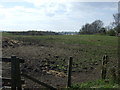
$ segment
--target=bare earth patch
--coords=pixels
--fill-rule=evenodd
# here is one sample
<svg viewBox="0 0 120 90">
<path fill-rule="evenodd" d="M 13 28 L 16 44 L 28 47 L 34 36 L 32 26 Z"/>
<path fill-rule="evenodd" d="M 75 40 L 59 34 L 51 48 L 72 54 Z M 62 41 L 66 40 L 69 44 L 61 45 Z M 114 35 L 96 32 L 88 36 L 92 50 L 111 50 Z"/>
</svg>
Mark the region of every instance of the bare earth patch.
<svg viewBox="0 0 120 90">
<path fill-rule="evenodd" d="M 83 50 L 86 54 L 87 50 L 83 49 L 84 46 L 82 45 L 71 45 L 67 46 L 63 44 L 59 45 L 58 44 L 52 45 L 52 44 L 47 46 L 45 45 L 27 45 L 22 42 L 11 40 L 8 38 L 3 38 L 3 47 L 2 49 L 3 57 L 9 57 L 12 55 L 16 55 L 16 56 L 24 59 L 25 61 L 25 63 L 21 65 L 21 71 L 30 75 L 33 77 L 37 78 L 37 79 L 55 87 L 59 88 L 64 87 L 66 87 L 67 81 L 67 65 L 69 57 L 69 56 L 73 56 L 74 61 L 73 62 L 72 79 L 72 83 L 76 83 L 85 82 L 91 80 L 95 80 L 99 78 L 100 78 L 100 63 L 102 62 L 97 62 L 90 60 L 92 61 L 86 61 L 88 60 L 81 61 L 82 58 L 85 57 L 83 53 L 82 54 Z M 2 69 L 3 71 L 3 76 L 8 77 L 10 77 L 10 64 L 6 63 L 3 63 Z M 39 85 L 38 85 L 27 79 L 24 80 L 26 80 L 26 84 L 23 86 L 26 88 L 30 88 L 43 87 Z M 72 49 L 70 48 L 71 46 L 72 48 Z M 92 48 L 90 47 L 89 47 L 90 49 Z M 65 47 L 70 47 L 68 48 Z"/>
</svg>

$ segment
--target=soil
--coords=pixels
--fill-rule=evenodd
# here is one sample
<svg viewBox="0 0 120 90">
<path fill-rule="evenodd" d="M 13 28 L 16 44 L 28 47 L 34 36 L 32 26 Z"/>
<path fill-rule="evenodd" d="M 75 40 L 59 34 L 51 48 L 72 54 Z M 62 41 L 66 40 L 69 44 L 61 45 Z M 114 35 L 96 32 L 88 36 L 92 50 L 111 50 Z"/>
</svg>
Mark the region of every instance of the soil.
<svg viewBox="0 0 120 90">
<path fill-rule="evenodd" d="M 51 46 L 51 45 L 46 46 L 42 45 L 43 46 L 37 45 L 28 45 L 22 42 L 9 39 L 10 38 L 3 38 L 2 43 L 3 41 L 2 49 L 3 57 L 9 57 L 12 55 L 16 55 L 16 56 L 24 59 L 25 61 L 25 63 L 23 64 L 21 64 L 21 71 L 28 74 L 29 75 L 43 82 L 55 87 L 60 88 L 65 88 L 67 83 L 67 63 L 66 58 L 68 61 L 68 56 L 70 56 L 72 55 L 70 51 L 67 53 L 62 49 L 55 46 Z M 89 69 L 84 68 L 81 70 L 75 71 L 74 69 L 72 72 L 72 84 L 80 83 L 85 82 L 92 80 L 95 80 L 100 78 L 100 65 L 96 64 L 98 65 L 94 65 L 93 68 Z M 10 69 L 10 64 L 8 63 L 3 62 L 2 67 L 2 76 L 5 77 L 10 77 L 11 73 Z M 25 88 L 44 88 L 44 87 L 37 84 L 28 79 L 24 78 L 25 80 L 25 84 L 22 86 Z M 66 62 L 66 68 L 63 70 L 59 70 L 61 69 L 57 68 L 57 65 L 59 65 L 58 60 L 60 60 L 64 61 L 65 64 Z M 50 70 L 53 70 L 53 72 L 50 72 Z"/>
</svg>

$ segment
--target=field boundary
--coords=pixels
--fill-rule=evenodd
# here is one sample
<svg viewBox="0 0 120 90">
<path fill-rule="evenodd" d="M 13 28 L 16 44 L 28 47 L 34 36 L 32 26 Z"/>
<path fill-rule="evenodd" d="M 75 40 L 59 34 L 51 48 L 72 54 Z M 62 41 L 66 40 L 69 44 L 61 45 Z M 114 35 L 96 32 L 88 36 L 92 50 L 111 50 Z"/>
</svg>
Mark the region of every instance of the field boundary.
<svg viewBox="0 0 120 90">
<path fill-rule="evenodd" d="M 22 84 L 26 83 L 25 82 L 25 80 L 21 80 L 21 76 L 25 77 L 33 81 L 34 82 L 39 84 L 51 90 L 58 90 L 56 88 L 49 85 L 34 78 L 24 73 L 21 73 L 20 70 L 20 63 L 24 63 L 24 60 L 16 57 L 17 56 L 11 56 L 11 58 L 2 58 L 2 62 L 11 62 L 11 78 L 2 77 L 2 82 L 3 80 L 2 85 L 3 86 L 11 86 L 11 90 L 22 90 Z"/>
<path fill-rule="evenodd" d="M 2 82 L 3 80 L 2 85 L 3 86 L 11 86 L 11 90 L 22 90 L 22 84 L 25 84 L 25 80 L 21 80 L 21 76 L 31 80 L 36 83 L 41 85 L 51 90 L 56 90 L 58 89 L 54 87 L 38 80 L 33 77 L 32 77 L 29 75 L 25 73 L 22 73 L 20 70 L 20 63 L 24 63 L 25 60 L 23 59 L 18 58 L 15 56 L 11 56 L 11 58 L 2 58 L 2 62 L 11 62 L 11 78 L 2 77 Z M 67 83 L 67 87 L 71 87 L 71 78 L 72 66 L 72 62 L 73 58 L 71 56 L 68 62 L 68 77 L 67 75 L 68 78 Z"/>
<path fill-rule="evenodd" d="M 51 90 L 57 90 L 57 88 L 47 84 L 41 81 L 36 79 L 37 78 L 32 77 L 29 75 L 20 71 L 20 63 L 24 63 L 26 61 L 23 59 L 21 59 L 15 56 L 11 56 L 11 58 L 2 58 L 2 62 L 11 62 L 11 78 L 2 77 L 2 81 L 5 83 L 2 83 L 2 86 L 11 86 L 11 90 L 22 90 L 22 85 L 25 84 L 25 80 L 21 80 L 21 76 L 31 80 L 36 83 L 45 87 Z M 106 55 L 104 55 L 102 59 L 102 67 L 101 74 L 101 78 L 105 80 L 106 78 L 107 70 L 108 56 Z M 68 67 L 67 82 L 67 86 L 66 86 L 67 88 L 71 87 L 71 82 L 72 66 L 73 59 L 71 56 L 68 61 Z"/>
</svg>

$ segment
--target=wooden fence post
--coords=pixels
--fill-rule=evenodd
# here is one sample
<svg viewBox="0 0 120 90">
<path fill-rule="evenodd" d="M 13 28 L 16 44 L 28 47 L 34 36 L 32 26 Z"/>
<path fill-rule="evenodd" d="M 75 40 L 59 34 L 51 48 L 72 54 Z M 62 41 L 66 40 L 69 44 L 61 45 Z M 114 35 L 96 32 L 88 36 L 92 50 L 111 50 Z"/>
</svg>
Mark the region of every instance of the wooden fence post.
<svg viewBox="0 0 120 90">
<path fill-rule="evenodd" d="M 20 90 L 22 90 L 21 82 L 20 69 L 20 63 L 19 58 L 16 58 L 16 56 L 11 56 L 11 86 L 12 90 L 17 90 L 15 89 Z"/>
<path fill-rule="evenodd" d="M 18 57 L 16 60 L 16 73 L 17 81 L 16 79 L 17 85 L 17 90 L 22 90 L 21 80 L 20 67 L 20 59 Z"/>
<path fill-rule="evenodd" d="M 16 90 L 16 79 L 17 81 L 16 72 L 16 56 L 11 56 L 11 90 Z"/>
<path fill-rule="evenodd" d="M 72 68 L 72 64 L 73 58 L 71 56 L 68 62 L 68 76 L 67 83 L 67 87 L 71 87 L 71 78 Z"/>
<path fill-rule="evenodd" d="M 103 56 L 102 61 L 102 68 L 101 75 L 102 79 L 106 79 L 107 67 L 108 60 L 108 56 L 104 55 L 106 56 Z"/>
<path fill-rule="evenodd" d="M 119 87 L 120 87 L 120 33 L 118 33 L 118 62 L 117 60 L 118 66 L 117 65 L 118 69 L 117 71 L 118 77 L 117 75 L 118 79 L 117 78 Z M 120 7 L 120 6 L 119 5 L 119 7 Z"/>
</svg>

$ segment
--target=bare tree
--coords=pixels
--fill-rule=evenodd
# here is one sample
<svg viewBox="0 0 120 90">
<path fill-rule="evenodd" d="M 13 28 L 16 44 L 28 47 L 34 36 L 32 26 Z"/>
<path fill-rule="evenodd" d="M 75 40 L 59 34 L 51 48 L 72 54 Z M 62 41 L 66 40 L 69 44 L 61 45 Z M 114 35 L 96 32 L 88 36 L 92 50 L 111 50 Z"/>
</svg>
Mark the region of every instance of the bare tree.
<svg viewBox="0 0 120 90">
<path fill-rule="evenodd" d="M 114 19 L 113 26 L 114 24 L 115 28 L 117 35 L 120 33 L 120 0 L 118 3 L 118 13 L 113 15 Z"/>
<path fill-rule="evenodd" d="M 117 34 L 120 33 L 120 13 L 115 14 L 113 15 L 114 19 L 113 25 L 115 26 L 115 31 L 116 29 Z"/>
<path fill-rule="evenodd" d="M 118 15 L 117 13 L 114 17 L 116 28 L 118 35 L 118 82 L 120 87 L 120 0 L 118 3 Z"/>
</svg>

